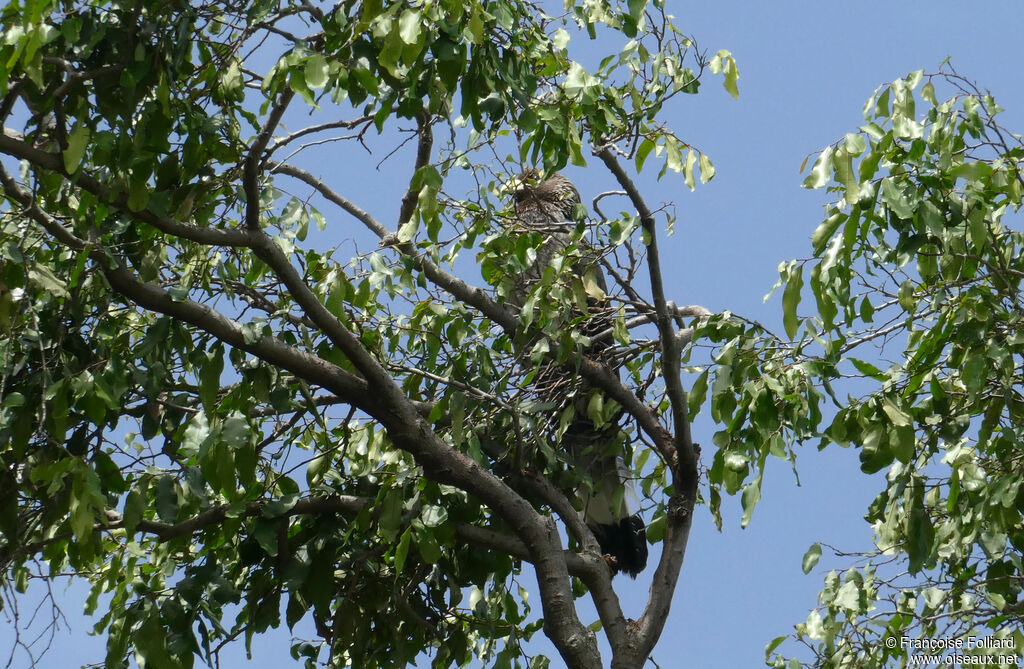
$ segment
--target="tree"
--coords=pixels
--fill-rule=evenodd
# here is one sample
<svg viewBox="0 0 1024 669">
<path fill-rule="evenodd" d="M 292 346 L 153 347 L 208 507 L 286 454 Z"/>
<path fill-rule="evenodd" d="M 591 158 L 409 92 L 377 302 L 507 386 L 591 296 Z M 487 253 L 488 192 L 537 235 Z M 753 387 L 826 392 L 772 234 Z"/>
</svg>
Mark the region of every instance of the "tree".
<svg viewBox="0 0 1024 669">
<path fill-rule="evenodd" d="M 363 667 L 404 665 L 428 650 L 437 666 L 464 664 L 477 652 L 490 663 L 522 665 L 521 641 L 538 631 L 518 579 L 526 562 L 535 570 L 545 632 L 569 667 L 601 667 L 595 632 L 576 613 L 575 600 L 589 592 L 617 668 L 643 665 L 667 619 L 698 495 L 698 456 L 678 360 L 706 309 L 669 302 L 661 277 L 656 216 L 629 175 L 655 153 L 690 186 L 713 175 L 710 161 L 658 121 L 663 106 L 681 93 L 695 93 L 705 69 L 721 74 L 734 95 L 738 70 L 728 51 L 707 59 L 672 23 L 660 3 L 571 2 L 558 17 L 529 2 L 381 3 L 347 0 L 327 8 L 303 3 L 11 2 L 3 11 L 2 184 L 4 200 L 0 324 L 3 328 L 0 558 L 7 587 L 22 592 L 30 579 L 69 571 L 91 581 L 90 613 L 103 593 L 111 603 L 96 627 L 108 635 L 106 665 L 192 666 L 196 657 L 213 664 L 225 642 L 310 620 L 318 638 L 294 644 L 295 657 Z M 595 539 L 572 504 L 577 491 L 593 485 L 557 446 L 567 418 L 530 395 L 531 376 L 540 364 L 560 366 L 577 379 L 595 426 L 625 414 L 623 458 L 643 493 L 649 540 L 662 545 L 649 603 L 638 621 L 626 620 Z M 502 224 L 512 213 L 506 183 L 524 164 L 553 173 L 590 152 L 618 183 L 629 209 L 613 217 L 581 211 L 572 237 L 518 310 L 505 300 L 544 241 L 541 234 L 511 235 Z M 406 184 L 392 202 L 325 178 L 302 157 L 326 141 L 344 161 L 364 146 L 398 145 L 387 175 Z M 572 38 L 600 31 L 625 43 L 590 71 L 569 55 Z M 567 271 L 589 248 L 602 249 L 602 264 L 616 282 L 606 291 Z M 614 344 L 626 379 L 584 353 L 597 337 Z M 611 317 L 611 330 L 586 334 L 587 300 L 599 300 Z M 454 270 L 460 254 L 476 254 L 486 284 L 476 285 Z M 380 241 L 375 248 L 350 229 L 354 220 Z M 345 236 L 358 248 L 354 260 L 338 259 Z M 298 106 L 326 118 L 306 125 Z"/>
<path fill-rule="evenodd" d="M 819 439 L 819 449 L 832 445 L 858 447 L 863 471 L 870 474 L 888 468 L 883 488 L 865 515 L 875 534 L 875 549 L 843 573 L 828 572 L 818 608 L 796 628 L 795 638 L 813 651 L 811 667 L 908 667 L 908 657 L 921 654 L 959 658 L 956 664 L 1016 663 L 1024 651 L 1021 627 L 1024 581 L 1024 469 L 1024 305 L 1021 294 L 1024 236 L 1009 217 L 1020 209 L 1024 183 L 1022 139 L 996 122 L 1001 109 L 992 96 L 947 67 L 934 75 L 919 71 L 878 88 L 864 107 L 865 125 L 820 152 L 804 185 L 827 188 L 841 196 L 813 234 L 813 257 L 780 266 L 787 341 L 777 341 L 780 352 L 759 360 L 747 341 L 765 341 L 754 327 L 737 334 L 722 325 L 715 338 L 735 337 L 718 355 L 734 359 L 717 369 L 712 406 L 730 426 L 714 437 L 725 481 L 737 468 L 729 463 L 747 455 L 738 445 L 789 428 L 800 439 Z M 776 369 L 803 378 L 832 397 L 836 412 L 827 426 L 815 411 L 798 427 L 778 420 L 765 399 L 776 397 Z M 802 318 L 797 314 L 808 266 L 817 315 Z M 770 643 L 765 657 L 775 667 L 801 665 L 774 653 L 785 637 Z M 822 548 L 815 543 L 804 558 L 805 572 L 817 564 Z M 775 365 L 759 384 L 754 373 L 769 359 Z M 928 104 L 923 115 L 915 111 L 918 101 Z M 841 389 L 857 393 L 840 400 Z"/>
<path fill-rule="evenodd" d="M 594 633 L 575 608 L 584 596 L 593 602 L 616 667 L 642 666 L 665 624 L 698 502 L 721 522 L 722 495 L 740 495 L 745 526 L 759 500 L 769 455 L 792 462 L 802 442 L 858 448 L 867 473 L 889 471 L 869 515 L 879 551 L 842 574 L 828 573 L 820 604 L 794 635 L 814 666 L 882 666 L 905 662 L 917 648 L 901 642 L 988 633 L 1021 647 L 1020 338 L 1020 235 L 1005 220 L 1021 204 L 1020 141 L 995 123 L 995 101 L 954 74 L 909 76 L 875 92 L 862 131 L 845 137 L 818 156 L 806 185 L 832 187 L 842 197 L 813 236 L 814 257 L 782 265 L 784 336 L 741 316 L 671 303 L 661 273 L 659 212 L 647 204 L 638 175 L 652 155 L 690 187 L 714 174 L 709 160 L 663 124 L 664 112 L 711 70 L 735 95 L 738 73 L 728 51 L 707 58 L 654 3 L 571 2 L 558 17 L 529 2 L 462 3 L 163 3 L 11 3 L 3 11 L 0 187 L 3 191 L 0 304 L 0 538 L 5 594 L 68 571 L 92 583 L 89 612 L 109 597 L 96 629 L 108 635 L 107 666 L 214 664 L 223 645 L 284 624 L 316 634 L 292 647 L 307 663 L 400 666 L 429 653 L 435 666 L 463 665 L 476 655 L 498 666 L 547 663 L 521 646 L 542 627 L 568 666 L 603 667 Z M 559 446 L 568 424 L 583 405 L 596 427 L 614 424 L 625 465 L 638 486 L 654 558 L 651 597 L 639 620 L 627 620 L 598 545 L 575 505 L 594 484 Z M 521 304 L 514 295 L 544 245 L 544 235 L 512 233 L 512 176 L 529 166 L 548 174 L 585 165 L 618 184 L 576 211 L 576 228 Z M 703 410 L 718 423 L 704 487 L 689 423 Z M 537 370 L 559 368 L 572 401 L 554 407 L 534 392 Z M 597 249 L 608 286 L 571 271 Z M 603 60 L 578 49 L 584 34 L 621 46 Z M 770 643 L 765 658 L 775 666 L 799 665 L 790 653 L 782 637 Z M 543 623 L 527 603 L 526 564 L 536 577 Z M 363 147 L 388 152 L 378 181 Z M 806 273 L 816 315 L 799 313 Z M 605 341 L 616 364 L 588 353 Z M 815 544 L 804 559 L 809 572 L 823 551 Z M 357 163 L 364 171 L 349 181 L 341 163 Z M 939 103 L 941 84 L 956 86 L 955 97 Z M 593 304 L 612 325 L 596 330 Z M 626 210 L 605 216 L 610 197 Z M 913 91 L 930 108 L 919 118 Z"/>
</svg>

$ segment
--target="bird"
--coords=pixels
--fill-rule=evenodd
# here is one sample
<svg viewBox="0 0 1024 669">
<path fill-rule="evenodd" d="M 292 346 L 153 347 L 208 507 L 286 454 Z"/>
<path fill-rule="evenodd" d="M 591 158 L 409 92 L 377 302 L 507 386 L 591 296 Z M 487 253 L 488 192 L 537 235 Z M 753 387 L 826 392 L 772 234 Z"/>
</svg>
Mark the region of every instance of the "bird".
<svg viewBox="0 0 1024 669">
<path fill-rule="evenodd" d="M 581 484 L 575 492 L 581 497 L 584 522 L 592 532 L 613 575 L 621 571 L 634 578 L 646 567 L 648 554 L 644 521 L 639 513 L 631 514 L 623 494 L 630 483 L 622 462 L 621 411 L 603 424 L 596 424 L 588 414 L 587 408 L 593 387 L 584 379 L 561 366 L 545 362 L 533 377 L 533 389 L 541 398 L 563 410 L 572 401 L 571 419 L 561 437 L 561 445 L 568 455 L 570 463 L 589 478 L 590 484 Z M 521 232 L 539 232 L 544 237 L 532 265 L 515 278 L 515 285 L 507 302 L 521 309 L 529 292 L 541 279 L 554 258 L 573 243 L 574 211 L 581 201 L 578 189 L 569 179 L 557 172 L 545 177 L 535 168 L 529 168 L 516 177 L 513 196 L 515 216 L 509 222 Z M 581 242 L 581 257 L 567 268 L 581 278 L 590 272 L 602 293 L 607 293 L 607 285 L 599 265 L 597 251 Z M 592 297 L 588 302 L 588 317 L 580 328 L 584 335 L 591 336 L 611 328 L 611 318 Z M 583 346 L 582 354 L 607 365 L 617 374 L 617 367 L 607 340 L 603 339 Z"/>
</svg>

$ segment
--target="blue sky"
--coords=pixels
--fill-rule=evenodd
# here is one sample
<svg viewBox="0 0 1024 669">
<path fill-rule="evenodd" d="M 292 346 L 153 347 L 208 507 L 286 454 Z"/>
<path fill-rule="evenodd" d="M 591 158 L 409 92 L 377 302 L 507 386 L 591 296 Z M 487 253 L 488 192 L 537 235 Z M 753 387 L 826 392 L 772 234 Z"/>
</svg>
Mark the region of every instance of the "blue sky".
<svg viewBox="0 0 1024 669">
<path fill-rule="evenodd" d="M 877 86 L 917 69 L 934 71 L 947 56 L 959 72 L 990 90 L 1005 109 L 1003 124 L 1024 133 L 1024 74 L 1020 62 L 1020 30 L 1024 22 L 1024 6 L 1017 1 L 957 2 L 820 2 L 723 0 L 715 3 L 668 2 L 679 26 L 711 54 L 723 48 L 731 50 L 740 66 L 740 100 L 733 100 L 710 74 L 698 96 L 685 98 L 666 118 L 680 136 L 710 155 L 718 171 L 714 180 L 691 194 L 678 177 L 645 184 L 650 202 L 675 201 L 678 216 L 674 236 L 661 239 L 668 296 L 681 304 L 698 303 L 716 311 L 727 309 L 776 327 L 781 323 L 780 299 L 761 300 L 777 278 L 778 262 L 810 254 L 810 234 L 820 221 L 825 193 L 802 190 L 799 168 L 805 156 L 860 125 L 862 104 Z M 822 541 L 848 551 L 870 548 L 871 531 L 861 518 L 881 483 L 861 473 L 856 451 L 834 448 L 819 454 L 812 444 L 799 452 L 800 487 L 786 463 L 771 463 L 760 502 L 749 527 L 741 531 L 738 500 L 725 500 L 723 532 L 717 532 L 705 507 L 698 509 L 673 610 L 655 657 L 662 667 L 761 667 L 764 647 L 773 637 L 790 633 L 814 605 L 825 570 L 845 564 L 825 556 L 809 577 L 800 572 L 801 557 L 812 542 Z M 77 587 L 60 598 L 72 630 L 63 630 L 39 668 L 62 669 L 101 659 L 105 640 L 86 636 L 93 623 L 78 615 L 85 592 Z M 291 667 L 286 632 L 255 641 L 256 657 L 246 664 L 241 652 L 222 664 L 226 667 Z M 639 615 L 649 582 L 643 575 L 637 581 L 617 580 L 628 615 Z M 587 203 L 598 191 L 586 177 L 602 169 L 597 162 L 572 173 Z M 694 428 L 695 439 L 705 444 L 704 462 L 710 464 L 714 425 L 700 417 Z M 0 628 L 0 664 L 5 660 L 12 634 Z M 24 656 L 17 655 L 12 667 L 24 666 Z M 596 175 L 595 183 L 607 183 L 606 175 Z"/>
</svg>

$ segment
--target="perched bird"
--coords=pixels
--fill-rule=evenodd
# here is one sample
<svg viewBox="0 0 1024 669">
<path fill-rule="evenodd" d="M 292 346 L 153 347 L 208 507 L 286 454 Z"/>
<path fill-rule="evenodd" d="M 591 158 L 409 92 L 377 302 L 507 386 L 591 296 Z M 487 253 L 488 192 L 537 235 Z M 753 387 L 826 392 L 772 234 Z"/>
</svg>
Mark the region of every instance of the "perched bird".
<svg viewBox="0 0 1024 669">
<path fill-rule="evenodd" d="M 592 387 L 583 379 L 560 366 L 546 364 L 533 378 L 534 391 L 548 403 L 563 408 L 572 401 L 572 418 L 561 438 L 561 445 L 570 456 L 570 461 L 590 478 L 593 487 L 583 485 L 578 493 L 582 498 L 585 522 L 594 534 L 614 574 L 621 571 L 635 578 L 646 565 L 648 555 L 644 523 L 639 514 L 629 514 L 624 493 L 629 481 L 623 467 L 620 424 L 621 414 L 598 426 L 588 415 L 587 408 Z M 538 170 L 528 169 L 518 177 L 514 198 L 515 217 L 511 224 L 524 231 L 538 231 L 544 238 L 533 265 L 516 278 L 515 287 L 507 302 L 521 308 L 530 289 L 537 284 L 557 253 L 565 250 L 572 243 L 573 209 L 580 201 L 579 192 L 570 180 L 558 173 L 542 179 Z M 603 274 L 597 264 L 597 254 L 584 250 L 583 258 L 567 269 L 581 276 L 591 273 L 598 287 L 607 292 Z M 583 334 L 592 335 L 612 327 L 611 317 L 599 310 L 596 300 L 591 300 L 589 318 L 582 328 Z M 584 349 L 583 353 L 616 369 L 615 361 L 604 353 L 611 349 L 607 342 L 594 342 Z"/>
</svg>

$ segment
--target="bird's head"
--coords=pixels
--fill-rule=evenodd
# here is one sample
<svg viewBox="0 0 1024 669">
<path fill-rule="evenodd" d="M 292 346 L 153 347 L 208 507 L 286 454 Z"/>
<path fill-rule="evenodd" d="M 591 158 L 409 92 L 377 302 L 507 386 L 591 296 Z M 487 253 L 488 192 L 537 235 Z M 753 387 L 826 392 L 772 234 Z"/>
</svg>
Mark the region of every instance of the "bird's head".
<svg viewBox="0 0 1024 669">
<path fill-rule="evenodd" d="M 567 218 L 571 217 L 573 205 L 580 202 L 580 195 L 573 183 L 568 179 L 559 173 L 555 173 L 545 178 L 540 170 L 536 168 L 528 168 L 522 172 L 509 184 L 509 188 L 513 193 L 513 197 L 517 211 L 523 207 L 532 207 L 542 203 L 555 204 L 567 212 Z"/>
</svg>

